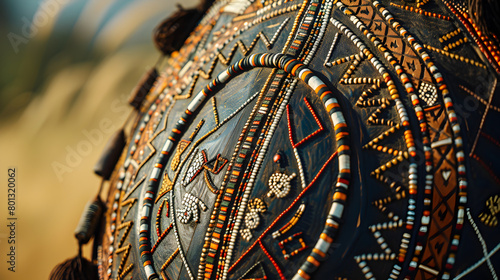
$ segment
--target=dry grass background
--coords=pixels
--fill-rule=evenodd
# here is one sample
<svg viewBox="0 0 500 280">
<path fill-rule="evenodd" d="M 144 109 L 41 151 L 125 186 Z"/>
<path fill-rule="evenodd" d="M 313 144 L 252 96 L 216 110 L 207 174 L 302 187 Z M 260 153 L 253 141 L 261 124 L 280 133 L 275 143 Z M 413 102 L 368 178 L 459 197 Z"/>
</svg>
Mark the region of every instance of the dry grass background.
<svg viewBox="0 0 500 280">
<path fill-rule="evenodd" d="M 5 20 L 0 28 L 2 37 L 0 49 L 0 279 L 47 279 L 52 268 L 58 263 L 77 254 L 77 248 L 73 233 L 85 204 L 95 195 L 100 181 L 91 171 L 112 131 L 100 128 L 101 121 L 108 121 L 117 130 L 130 110 L 125 103 L 130 91 L 145 70 L 155 64 L 160 54 L 153 47 L 150 37 L 153 27 L 174 9 L 175 2 L 167 0 L 88 0 L 47 0 L 43 2 L 62 3 L 58 12 L 48 17 L 49 21 L 38 29 L 36 35 L 20 46 L 19 53 L 15 53 L 7 37 L 10 32 L 21 34 L 20 20 L 14 18 L 14 24 L 7 25 Z M 17 201 L 16 272 L 7 271 L 7 255 L 7 171 L 7 167 L 17 167 Z M 92 144 L 85 134 L 92 131 L 101 133 L 102 139 L 97 136 Z M 56 172 L 53 165 L 58 163 L 67 167 L 66 173 Z M 72 150 L 79 152 L 80 161 L 68 157 Z M 0 16 L 9 12 L 0 3 Z M 181 3 L 187 7 L 194 5 L 194 0 Z M 33 13 L 26 11 L 25 18 L 33 18 Z M 68 24 L 66 18 L 74 19 L 74 24 Z M 41 1 L 33 1 L 39 10 Z M 85 253 L 89 258 L 88 247 Z"/>
</svg>

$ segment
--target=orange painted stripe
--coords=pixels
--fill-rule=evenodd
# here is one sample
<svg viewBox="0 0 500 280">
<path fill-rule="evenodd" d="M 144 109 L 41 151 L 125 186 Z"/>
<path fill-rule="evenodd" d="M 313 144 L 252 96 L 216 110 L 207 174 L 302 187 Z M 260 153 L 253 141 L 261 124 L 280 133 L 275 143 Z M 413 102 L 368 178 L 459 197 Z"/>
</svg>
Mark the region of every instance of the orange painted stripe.
<svg viewBox="0 0 500 280">
<path fill-rule="evenodd" d="M 260 63 L 261 65 L 265 65 L 265 59 L 267 55 L 268 54 L 265 54 L 261 56 Z M 241 70 L 243 70 L 242 68 Z"/>
<path fill-rule="evenodd" d="M 344 200 L 345 202 L 346 198 L 346 194 L 342 193 L 337 191 L 333 196 L 333 198 L 334 200 L 339 199 Z"/>
<path fill-rule="evenodd" d="M 307 273 L 300 269 L 299 269 L 297 273 L 303 278 L 307 280 L 311 279 L 310 278 L 310 277 Z"/>
<path fill-rule="evenodd" d="M 327 95 L 332 94 L 332 92 L 328 90 L 324 92 L 320 97 L 320 99 L 322 99 Z M 324 84 L 322 85 L 326 87 L 326 85 Z"/>
<path fill-rule="evenodd" d="M 345 137 L 349 136 L 349 133 L 347 132 L 340 132 L 336 134 L 336 139 L 337 141 Z"/>
<path fill-rule="evenodd" d="M 327 112 L 328 112 L 332 109 L 336 107 L 341 107 L 336 103 L 333 103 L 329 104 L 326 108 Z"/>
<path fill-rule="evenodd" d="M 327 87 L 326 85 L 327 84 L 322 83 L 322 84 L 315 88 L 314 90 L 317 94 L 322 88 Z M 326 95 L 327 92 L 330 93 L 332 92 L 330 91 L 326 91 L 326 92 L 321 95 L 321 99 L 324 95 Z"/>
<path fill-rule="evenodd" d="M 347 127 L 347 124 L 345 123 L 340 123 L 336 125 L 335 125 L 334 129 L 337 130 L 344 127 Z"/>
<path fill-rule="evenodd" d="M 324 240 L 329 243 L 332 243 L 333 241 L 333 239 L 326 234 L 324 233 L 323 232 L 320 236 L 320 238 Z"/>
<path fill-rule="evenodd" d="M 325 257 L 325 253 L 319 250 L 320 249 L 313 248 L 313 249 L 312 251 L 317 254 L 323 258 Z"/>
<path fill-rule="evenodd" d="M 338 224 L 336 224 L 326 223 L 326 226 L 334 228 L 338 228 Z"/>
<path fill-rule="evenodd" d="M 283 68 L 284 69 L 286 69 L 287 68 L 289 64 L 293 62 L 293 60 L 291 60 L 287 62 Z"/>
<path fill-rule="evenodd" d="M 347 150 L 350 150 L 350 147 L 347 145 L 340 145 L 342 146 L 338 147 L 337 151 L 339 152 Z"/>
<path fill-rule="evenodd" d="M 321 266 L 320 265 L 320 262 L 313 257 L 312 256 L 308 256 L 307 261 L 311 263 L 317 267 Z"/>
<path fill-rule="evenodd" d="M 255 60 L 256 56 L 252 57 L 252 62 L 251 60 L 252 66 L 256 66 L 256 64 Z"/>
<path fill-rule="evenodd" d="M 309 70 L 308 70 L 306 71 L 302 74 L 300 78 L 303 80 L 305 80 L 305 77 L 309 74 L 313 72 Z"/>
<path fill-rule="evenodd" d="M 292 68 L 291 73 L 293 76 L 296 76 L 295 71 L 296 73 L 296 70 L 302 65 L 299 64 L 293 67 L 295 68 Z"/>
</svg>

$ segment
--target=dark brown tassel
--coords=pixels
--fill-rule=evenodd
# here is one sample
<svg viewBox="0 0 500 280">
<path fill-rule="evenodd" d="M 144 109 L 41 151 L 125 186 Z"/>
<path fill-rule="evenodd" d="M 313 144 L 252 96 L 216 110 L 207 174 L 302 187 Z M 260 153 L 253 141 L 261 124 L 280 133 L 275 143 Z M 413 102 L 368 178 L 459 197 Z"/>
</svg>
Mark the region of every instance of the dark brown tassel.
<svg viewBox="0 0 500 280">
<path fill-rule="evenodd" d="M 97 265 L 80 256 L 74 257 L 76 258 L 69 259 L 58 265 L 52 270 L 49 276 L 49 280 L 95 280 L 99 279 L 98 274 Z"/>
<path fill-rule="evenodd" d="M 144 73 L 136 87 L 132 91 L 128 101 L 130 105 L 134 107 L 136 110 L 140 110 L 142 104 L 146 96 L 149 92 L 152 87 L 158 76 L 158 72 L 157 72 L 156 68 L 151 68 L 148 72 Z"/>
<path fill-rule="evenodd" d="M 124 147 L 126 143 L 125 138 L 125 134 L 123 129 L 119 129 L 110 139 L 106 145 L 104 151 L 101 156 L 99 160 L 94 167 L 94 173 L 100 176 L 105 180 L 109 179 L 113 171 L 115 166 L 119 159 Z"/>
<path fill-rule="evenodd" d="M 89 201 L 86 206 L 75 231 L 75 236 L 79 242 L 80 245 L 86 244 L 94 235 L 97 227 L 100 221 L 104 206 L 104 205 L 99 196 L 92 201 Z"/>
<path fill-rule="evenodd" d="M 183 45 L 185 41 L 197 25 L 199 21 L 214 1 L 212 0 L 203 0 L 196 8 L 190 9 L 185 9 L 178 4 L 178 11 L 162 22 L 155 28 L 153 35 L 155 45 L 164 55 L 168 55 L 175 51 L 179 50 Z"/>
<path fill-rule="evenodd" d="M 95 280 L 99 279 L 97 266 L 92 262 L 82 257 L 82 245 L 86 244 L 95 234 L 96 227 L 100 220 L 104 205 L 99 196 L 97 196 L 94 200 L 89 202 L 86 206 L 76 230 L 75 231 L 75 236 L 78 241 L 78 254 L 76 257 L 69 259 L 58 265 L 51 271 L 49 278 L 51 280 Z"/>
<path fill-rule="evenodd" d="M 198 6 L 197 5 L 197 9 L 204 13 L 211 7 L 214 2 L 214 0 L 202 0 Z"/>
<path fill-rule="evenodd" d="M 177 11 L 171 16 L 162 22 L 155 28 L 153 36 L 155 45 L 164 55 L 168 55 L 175 51 L 179 50 L 197 24 L 203 14 L 197 9 L 190 9 L 186 10 L 179 6 L 179 10 Z"/>
</svg>

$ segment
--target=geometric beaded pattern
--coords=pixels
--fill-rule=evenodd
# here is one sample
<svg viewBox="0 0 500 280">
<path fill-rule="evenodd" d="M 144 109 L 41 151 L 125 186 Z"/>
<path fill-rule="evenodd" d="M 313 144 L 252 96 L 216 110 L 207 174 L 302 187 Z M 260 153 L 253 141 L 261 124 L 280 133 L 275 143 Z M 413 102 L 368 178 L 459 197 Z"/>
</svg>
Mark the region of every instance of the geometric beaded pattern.
<svg viewBox="0 0 500 280">
<path fill-rule="evenodd" d="M 392 3 L 387 0 L 317 0 L 237 1 L 221 0 L 214 3 L 179 51 L 170 56 L 140 108 L 126 147 L 110 180 L 106 214 L 96 244 L 100 279 L 451 279 L 495 278 L 500 260 L 498 234 L 500 181 L 498 159 L 500 133 L 496 127 L 500 104 L 496 94 L 496 81 L 500 63 L 500 53 L 495 40 L 480 32 L 461 1 L 439 0 Z"/>
</svg>

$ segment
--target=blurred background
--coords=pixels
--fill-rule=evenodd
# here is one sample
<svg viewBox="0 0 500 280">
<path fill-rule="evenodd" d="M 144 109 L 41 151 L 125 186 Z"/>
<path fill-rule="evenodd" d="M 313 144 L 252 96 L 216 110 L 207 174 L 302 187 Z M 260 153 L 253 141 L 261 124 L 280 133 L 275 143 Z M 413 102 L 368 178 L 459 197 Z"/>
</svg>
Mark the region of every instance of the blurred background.
<svg viewBox="0 0 500 280">
<path fill-rule="evenodd" d="M 53 266 L 77 254 L 77 246 L 73 233 L 85 204 L 94 197 L 98 189 L 100 180 L 93 174 L 92 169 L 109 137 L 119 128 L 131 110 L 126 101 L 131 90 L 144 72 L 156 63 L 160 53 L 152 46 L 152 29 L 177 8 L 173 0 L 3 0 L 0 5 L 0 120 L 0 279 L 47 279 Z M 7 226 L 7 170 L 15 166 L 17 175 L 16 188 L 16 272 L 8 272 L 7 255 L 9 230 Z M 181 4 L 185 7 L 194 7 L 196 0 L 184 0 Z M 85 256 L 90 257 L 89 248 L 85 248 Z"/>
</svg>

